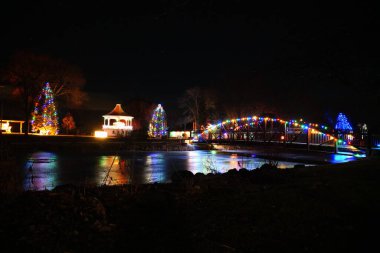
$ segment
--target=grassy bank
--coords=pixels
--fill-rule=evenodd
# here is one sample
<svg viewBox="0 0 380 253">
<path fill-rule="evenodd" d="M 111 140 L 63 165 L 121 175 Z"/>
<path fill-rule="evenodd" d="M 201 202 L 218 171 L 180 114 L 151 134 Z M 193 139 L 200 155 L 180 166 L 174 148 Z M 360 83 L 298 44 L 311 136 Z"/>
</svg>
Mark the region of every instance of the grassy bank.
<svg viewBox="0 0 380 253">
<path fill-rule="evenodd" d="M 71 252 L 99 252 L 120 251 L 143 252 L 267 252 L 288 250 L 310 252 L 354 250 L 366 253 L 372 246 L 377 247 L 377 230 L 380 224 L 379 212 L 380 208 L 380 161 L 372 159 L 343 164 L 281 170 L 267 168 L 250 171 L 243 170 L 230 172 L 220 175 L 195 175 L 185 172 L 173 175 L 173 184 L 133 185 L 109 187 L 87 188 L 70 186 L 58 187 L 53 191 L 27 192 L 11 197 L 3 195 L 0 213 L 0 235 L 3 240 L 2 251 Z"/>
</svg>

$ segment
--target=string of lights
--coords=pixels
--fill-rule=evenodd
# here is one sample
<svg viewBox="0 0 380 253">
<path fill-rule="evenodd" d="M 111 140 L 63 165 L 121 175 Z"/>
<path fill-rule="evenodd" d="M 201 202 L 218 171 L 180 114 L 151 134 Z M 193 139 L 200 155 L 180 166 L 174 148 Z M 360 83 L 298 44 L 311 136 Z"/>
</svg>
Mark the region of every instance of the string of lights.
<svg viewBox="0 0 380 253">
<path fill-rule="evenodd" d="M 214 133 L 221 129 L 232 129 L 227 126 L 233 124 L 236 126 L 231 128 L 235 131 L 241 130 L 243 127 L 247 127 L 252 126 L 257 123 L 268 122 L 277 122 L 286 125 L 286 127 L 294 127 L 299 128 L 303 130 L 307 130 L 309 129 L 312 134 L 318 134 L 331 140 L 337 141 L 340 144 L 348 144 L 345 140 L 335 137 L 332 133 L 327 133 L 323 131 L 331 131 L 331 129 L 324 125 L 313 123 L 308 123 L 303 121 L 303 119 L 297 120 L 291 119 L 293 120 L 285 120 L 280 118 L 262 117 L 254 115 L 249 117 L 237 118 L 227 119 L 223 121 L 216 124 L 210 124 L 207 128 L 203 133 L 198 134 L 198 138 L 209 133 Z M 350 128 L 350 126 L 347 120 L 345 119 L 342 124 L 347 127 L 347 123 Z"/>
<path fill-rule="evenodd" d="M 149 129 L 148 133 L 149 137 L 157 138 L 161 138 L 162 137 L 167 136 L 167 128 L 166 113 L 160 103 L 153 112 L 151 120 L 149 125 Z"/>
<path fill-rule="evenodd" d="M 40 134 L 51 135 L 58 135 L 58 119 L 57 112 L 54 100 L 54 95 L 52 89 L 47 81 L 43 87 L 41 92 L 35 101 L 34 108 L 32 115 L 31 123 L 33 132 L 39 132 Z"/>
<path fill-rule="evenodd" d="M 347 119 L 346 115 L 342 114 L 344 113 L 339 113 L 335 127 L 335 130 L 345 132 L 349 131 L 348 132 L 353 130 L 350 124 Z"/>
</svg>

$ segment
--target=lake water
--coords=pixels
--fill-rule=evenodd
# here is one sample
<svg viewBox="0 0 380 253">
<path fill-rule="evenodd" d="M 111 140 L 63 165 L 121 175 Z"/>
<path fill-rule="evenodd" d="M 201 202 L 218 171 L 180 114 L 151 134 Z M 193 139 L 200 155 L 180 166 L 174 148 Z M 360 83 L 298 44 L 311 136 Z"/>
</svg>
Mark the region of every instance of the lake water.
<svg viewBox="0 0 380 253">
<path fill-rule="evenodd" d="M 26 162 L 22 165 L 24 172 L 24 190 L 35 190 L 52 189 L 57 186 L 65 184 L 85 184 L 100 185 L 104 183 L 108 185 L 131 183 L 150 183 L 159 182 L 161 183 L 170 182 L 170 178 L 173 172 L 180 170 L 189 170 L 195 174 L 199 172 L 207 174 L 215 170 L 222 173 L 234 168 L 238 169 L 243 168 L 251 170 L 259 167 L 267 161 L 263 159 L 232 154 L 221 153 L 214 151 L 199 151 L 159 152 L 134 152 L 126 153 L 120 156 L 112 156 L 60 154 L 48 152 L 37 152 L 25 155 L 22 160 Z M 300 163 L 279 161 L 278 168 L 291 168 Z M 312 164 L 304 164 L 308 166 Z"/>
</svg>

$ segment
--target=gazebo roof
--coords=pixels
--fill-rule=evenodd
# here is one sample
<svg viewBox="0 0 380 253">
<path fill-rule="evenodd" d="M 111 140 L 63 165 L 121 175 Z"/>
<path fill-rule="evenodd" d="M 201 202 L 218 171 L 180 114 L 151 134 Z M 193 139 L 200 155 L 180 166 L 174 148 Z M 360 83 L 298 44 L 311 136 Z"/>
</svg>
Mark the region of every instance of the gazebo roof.
<svg viewBox="0 0 380 253">
<path fill-rule="evenodd" d="M 124 112 L 124 111 L 121 106 L 121 104 L 116 104 L 116 105 L 113 110 L 108 113 L 105 115 L 103 116 L 130 116 L 128 115 Z"/>
</svg>

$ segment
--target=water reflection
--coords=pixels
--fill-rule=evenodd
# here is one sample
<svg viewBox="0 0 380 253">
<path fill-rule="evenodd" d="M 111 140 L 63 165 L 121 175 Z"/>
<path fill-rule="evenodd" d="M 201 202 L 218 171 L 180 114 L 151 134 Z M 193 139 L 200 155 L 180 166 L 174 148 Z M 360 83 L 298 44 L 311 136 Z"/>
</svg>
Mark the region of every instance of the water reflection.
<svg viewBox="0 0 380 253">
<path fill-rule="evenodd" d="M 129 178 L 127 173 L 127 169 L 126 160 L 118 156 L 98 156 L 98 161 L 97 172 L 98 170 L 97 179 L 97 185 L 106 185 L 125 184 L 129 182 Z"/>
<path fill-rule="evenodd" d="M 243 156 L 238 153 L 223 153 L 212 151 L 187 151 L 185 152 L 136 152 L 124 153 L 119 156 L 74 155 L 43 152 L 34 153 L 27 156 L 24 161 L 23 168 L 25 173 L 24 188 L 27 190 L 31 189 L 35 190 L 50 189 L 63 184 L 87 184 L 98 185 L 105 184 L 109 185 L 122 184 L 132 184 L 151 183 L 158 182 L 163 183 L 170 182 L 171 175 L 176 171 L 181 170 L 188 170 L 195 174 L 199 172 L 204 174 L 215 172 L 223 173 L 234 168 L 238 169 L 245 168 L 249 170 L 255 169 L 261 166 L 268 161 L 255 157 L 251 157 Z M 299 163 L 279 161 L 278 168 L 290 168 Z M 344 156 L 335 155 L 330 157 L 332 162 L 341 162 L 351 158 Z"/>
<path fill-rule="evenodd" d="M 23 185 L 25 190 L 35 190 L 50 189 L 54 188 L 57 184 L 57 176 L 58 160 L 56 154 L 47 152 L 37 152 L 28 157 L 27 161 L 24 167 L 24 181 Z"/>
<path fill-rule="evenodd" d="M 339 163 L 352 161 L 357 159 L 354 156 L 341 154 L 333 154 L 332 153 L 331 158 L 332 163 Z"/>
<path fill-rule="evenodd" d="M 168 180 L 166 172 L 166 166 L 167 168 L 166 160 L 163 154 L 164 153 L 154 153 L 152 154 L 148 154 L 145 158 L 145 164 L 143 165 L 145 173 L 144 172 L 145 178 L 145 182 L 149 183 L 160 182 L 165 182 Z"/>
</svg>

